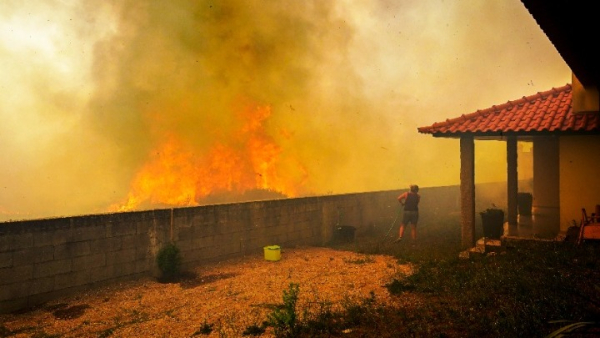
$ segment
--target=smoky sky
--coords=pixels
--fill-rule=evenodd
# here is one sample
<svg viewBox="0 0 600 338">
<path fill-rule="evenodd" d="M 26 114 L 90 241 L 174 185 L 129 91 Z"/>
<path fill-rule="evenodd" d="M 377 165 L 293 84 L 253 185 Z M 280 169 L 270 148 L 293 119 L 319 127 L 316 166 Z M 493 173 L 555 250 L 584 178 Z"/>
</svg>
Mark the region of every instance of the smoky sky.
<svg viewBox="0 0 600 338">
<path fill-rule="evenodd" d="M 229 144 L 242 125 L 238 112 L 246 106 L 269 107 L 271 114 L 264 124 L 265 132 L 279 147 L 283 165 L 280 174 L 302 185 L 301 194 L 310 195 L 397 189 L 416 183 L 424 187 L 459 183 L 459 152 L 457 140 L 439 139 L 417 133 L 417 128 L 569 83 L 570 70 L 519 0 L 401 1 L 372 0 L 356 1 L 182 1 L 80 1 L 42 0 L 26 2 L 8 0 L 0 3 L 0 87 L 4 93 L 0 99 L 0 220 L 103 212 L 126 197 L 133 178 L 165 140 L 174 137 L 198 156 L 221 144 Z M 504 180 L 504 145 L 500 142 L 477 142 L 477 181 Z"/>
</svg>

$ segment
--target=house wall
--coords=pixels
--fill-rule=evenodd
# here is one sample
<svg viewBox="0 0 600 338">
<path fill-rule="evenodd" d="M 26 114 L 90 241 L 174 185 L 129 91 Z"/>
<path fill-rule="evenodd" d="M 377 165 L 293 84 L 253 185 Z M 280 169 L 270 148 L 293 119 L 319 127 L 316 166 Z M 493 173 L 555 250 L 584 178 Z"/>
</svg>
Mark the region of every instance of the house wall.
<svg viewBox="0 0 600 338">
<path fill-rule="evenodd" d="M 584 207 L 589 214 L 594 211 L 596 205 L 600 203 L 600 173 L 598 169 L 600 166 L 600 135 L 591 135 L 589 136 L 564 136 L 560 137 L 559 145 L 560 157 L 559 173 L 560 177 L 560 223 L 561 231 L 565 230 L 575 222 L 577 225 L 581 219 L 581 209 Z"/>
<path fill-rule="evenodd" d="M 533 208 L 534 214 L 553 214 L 558 215 L 560 202 L 559 201 L 559 146 L 558 137 L 538 137 L 534 138 L 534 144 L 533 148 L 534 158 L 533 165 L 534 165 Z"/>
</svg>

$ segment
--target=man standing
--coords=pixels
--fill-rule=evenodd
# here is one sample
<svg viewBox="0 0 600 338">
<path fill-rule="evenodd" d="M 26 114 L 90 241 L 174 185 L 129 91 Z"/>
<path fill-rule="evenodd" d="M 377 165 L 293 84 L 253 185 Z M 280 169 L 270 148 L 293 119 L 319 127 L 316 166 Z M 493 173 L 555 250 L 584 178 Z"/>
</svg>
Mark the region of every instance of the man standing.
<svg viewBox="0 0 600 338">
<path fill-rule="evenodd" d="M 399 242 L 402 240 L 405 228 L 409 223 L 412 225 L 411 230 L 411 239 L 414 240 L 416 239 L 416 229 L 418 221 L 419 215 L 418 207 L 420 200 L 420 195 L 418 194 L 419 188 L 417 185 L 411 185 L 410 190 L 400 195 L 398 198 L 399 203 L 402 205 L 404 210 L 403 215 L 402 222 L 399 229 L 399 236 L 394 242 Z"/>
</svg>

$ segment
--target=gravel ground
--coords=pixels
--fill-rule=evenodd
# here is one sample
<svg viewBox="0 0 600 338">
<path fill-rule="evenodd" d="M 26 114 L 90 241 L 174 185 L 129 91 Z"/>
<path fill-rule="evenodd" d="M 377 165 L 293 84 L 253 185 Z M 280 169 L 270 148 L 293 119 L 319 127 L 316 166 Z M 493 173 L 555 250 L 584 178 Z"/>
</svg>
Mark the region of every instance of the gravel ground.
<svg viewBox="0 0 600 338">
<path fill-rule="evenodd" d="M 398 264 L 395 258 L 388 256 L 362 254 L 325 248 L 306 247 L 282 249 L 280 261 L 266 261 L 263 254 L 233 259 L 198 267 L 176 283 L 161 283 L 151 278 L 116 284 L 53 301 L 25 313 L 0 315 L 0 337 L 189 337 L 193 336 L 220 337 L 240 337 L 245 329 L 253 325 L 260 325 L 276 305 L 283 303 L 283 291 L 289 289 L 290 283 L 298 283 L 300 288 L 298 304 L 300 309 L 318 310 L 319 305 L 328 304 L 335 308 L 345 301 L 362 300 L 374 294 L 377 302 L 387 305 L 399 305 L 399 300 L 388 293 L 385 285 L 393 280 L 411 273 L 411 266 Z M 198 332 L 205 324 L 212 327 L 212 333 L 205 335 Z M 261 337 L 273 337 L 272 332 L 268 331 Z"/>
</svg>

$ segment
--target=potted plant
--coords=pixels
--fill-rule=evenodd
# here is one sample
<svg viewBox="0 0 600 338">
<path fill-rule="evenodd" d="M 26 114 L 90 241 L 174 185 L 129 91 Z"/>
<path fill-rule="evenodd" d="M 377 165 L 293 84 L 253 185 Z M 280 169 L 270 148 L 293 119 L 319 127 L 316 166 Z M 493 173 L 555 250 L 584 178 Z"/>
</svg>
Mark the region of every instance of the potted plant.
<svg viewBox="0 0 600 338">
<path fill-rule="evenodd" d="M 484 237 L 498 239 L 503 235 L 504 231 L 504 211 L 498 208 L 492 207 L 480 212 L 482 223 Z"/>
<path fill-rule="evenodd" d="M 518 210 L 519 215 L 532 215 L 532 207 L 533 197 L 531 193 L 527 192 L 519 192 L 517 196 L 517 200 Z"/>
</svg>

